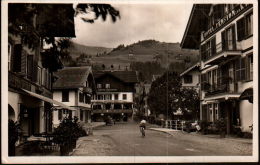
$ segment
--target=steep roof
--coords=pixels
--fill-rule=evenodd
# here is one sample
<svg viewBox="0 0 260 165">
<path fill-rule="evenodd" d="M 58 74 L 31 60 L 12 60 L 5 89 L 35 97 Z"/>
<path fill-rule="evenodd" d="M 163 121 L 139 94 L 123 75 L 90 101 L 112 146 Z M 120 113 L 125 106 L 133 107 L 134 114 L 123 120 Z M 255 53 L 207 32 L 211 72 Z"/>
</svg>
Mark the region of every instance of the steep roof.
<svg viewBox="0 0 260 165">
<path fill-rule="evenodd" d="M 199 71 L 200 63 L 199 62 L 195 64 L 188 68 L 179 75 L 182 76 L 183 76 L 193 70 L 198 69 Z"/>
<path fill-rule="evenodd" d="M 207 25 L 205 20 L 207 20 L 207 13 L 209 12 L 211 4 L 194 4 L 192 8 L 191 12 L 186 28 L 180 45 L 182 48 L 193 49 L 199 49 L 200 39 L 201 31 L 206 30 L 207 30 Z"/>
<path fill-rule="evenodd" d="M 111 75 L 126 83 L 137 83 L 138 81 L 136 71 L 97 71 L 93 73 L 95 79 L 101 78 L 102 76 L 107 75 Z"/>
<path fill-rule="evenodd" d="M 57 76 L 57 81 L 55 81 L 53 85 L 53 89 L 71 89 L 75 88 L 84 87 L 84 85 L 87 80 L 88 75 L 92 73 L 91 68 L 92 67 L 86 66 L 84 67 L 66 67 L 61 70 L 60 70 L 57 72 L 55 72 L 55 76 Z"/>
</svg>

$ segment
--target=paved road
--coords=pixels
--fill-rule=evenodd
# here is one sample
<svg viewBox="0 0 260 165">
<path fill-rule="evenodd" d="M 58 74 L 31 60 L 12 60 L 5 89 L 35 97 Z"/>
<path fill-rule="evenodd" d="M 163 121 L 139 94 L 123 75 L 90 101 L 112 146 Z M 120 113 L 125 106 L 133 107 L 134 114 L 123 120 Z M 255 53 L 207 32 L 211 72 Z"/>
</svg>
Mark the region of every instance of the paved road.
<svg viewBox="0 0 260 165">
<path fill-rule="evenodd" d="M 138 124 L 133 122 L 129 122 L 124 124 L 118 124 L 111 126 L 107 126 L 101 127 L 96 129 L 93 136 L 84 137 L 80 139 L 79 144 L 73 155 L 110 156 L 212 156 L 216 155 L 220 156 L 233 155 L 231 156 L 240 155 L 251 155 L 252 151 L 251 152 L 252 145 L 251 143 L 243 142 L 239 142 L 227 139 L 211 138 L 200 135 L 196 136 L 185 133 L 179 132 L 174 132 L 170 135 L 165 133 L 150 130 L 146 130 L 146 137 L 142 137 L 139 131 Z"/>
</svg>

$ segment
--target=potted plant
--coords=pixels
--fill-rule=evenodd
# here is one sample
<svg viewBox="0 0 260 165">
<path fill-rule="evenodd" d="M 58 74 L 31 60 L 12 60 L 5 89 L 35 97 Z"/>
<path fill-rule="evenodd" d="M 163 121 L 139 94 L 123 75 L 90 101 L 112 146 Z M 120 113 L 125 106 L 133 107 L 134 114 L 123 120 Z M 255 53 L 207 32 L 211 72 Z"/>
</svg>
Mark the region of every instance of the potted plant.
<svg viewBox="0 0 260 165">
<path fill-rule="evenodd" d="M 80 125 L 77 117 L 74 117 L 73 119 L 70 117 L 67 118 L 64 118 L 61 122 L 58 127 L 54 129 L 54 137 L 53 141 L 56 143 L 60 145 L 60 153 L 62 156 L 70 154 L 68 153 L 73 150 L 76 146 L 76 142 L 79 137 L 87 135 L 86 134 L 84 130 Z"/>
<path fill-rule="evenodd" d="M 226 120 L 224 118 L 220 118 L 220 119 L 216 121 L 216 125 L 219 132 L 221 138 L 225 138 L 226 132 Z"/>
<path fill-rule="evenodd" d="M 20 130 L 21 130 L 20 128 L 20 124 L 17 122 L 12 121 L 14 120 L 8 120 L 8 152 L 9 156 L 15 156 L 15 145 L 19 138 Z"/>
</svg>

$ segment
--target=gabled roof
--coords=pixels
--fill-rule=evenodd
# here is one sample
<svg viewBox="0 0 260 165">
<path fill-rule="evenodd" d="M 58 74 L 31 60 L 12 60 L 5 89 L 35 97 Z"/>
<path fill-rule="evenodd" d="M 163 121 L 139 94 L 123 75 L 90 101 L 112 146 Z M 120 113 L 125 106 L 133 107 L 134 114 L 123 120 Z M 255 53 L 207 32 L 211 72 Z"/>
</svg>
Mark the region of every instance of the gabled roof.
<svg viewBox="0 0 260 165">
<path fill-rule="evenodd" d="M 100 78 L 104 76 L 105 75 L 110 75 L 126 83 L 136 83 L 138 82 L 137 75 L 136 71 L 97 71 L 93 73 L 95 80 Z"/>
<path fill-rule="evenodd" d="M 195 69 L 198 69 L 199 71 L 200 63 L 197 63 L 188 68 L 183 72 L 179 75 L 181 76 L 185 75 L 185 74 L 190 72 L 191 71 Z"/>
<path fill-rule="evenodd" d="M 89 74 L 92 74 L 91 67 L 87 66 L 83 67 L 66 67 L 61 70 L 60 70 L 57 72 L 55 72 L 55 75 L 58 79 L 54 82 L 53 87 L 53 89 L 72 89 L 82 87 L 84 87 L 85 82 L 87 81 L 87 76 L 88 78 Z"/>
<path fill-rule="evenodd" d="M 180 46 L 183 48 L 192 49 L 197 49 L 199 48 L 200 40 L 200 36 L 202 31 L 207 30 L 207 25 L 206 21 L 207 19 L 207 15 L 210 9 L 211 4 L 194 4 L 192 8 L 190 16 L 186 27 L 185 32 L 182 39 Z"/>
</svg>

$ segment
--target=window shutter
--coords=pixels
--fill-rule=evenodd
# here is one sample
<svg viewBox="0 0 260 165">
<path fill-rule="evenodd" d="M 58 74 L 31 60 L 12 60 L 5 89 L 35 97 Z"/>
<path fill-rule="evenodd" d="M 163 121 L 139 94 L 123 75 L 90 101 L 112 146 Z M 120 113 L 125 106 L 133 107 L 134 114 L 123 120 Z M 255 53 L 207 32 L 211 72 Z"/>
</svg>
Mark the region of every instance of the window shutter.
<svg viewBox="0 0 260 165">
<path fill-rule="evenodd" d="M 215 36 L 212 40 L 211 38 L 211 54 L 213 57 L 216 53 L 216 38 Z"/>
<path fill-rule="evenodd" d="M 32 80 L 33 74 L 33 55 L 28 55 L 27 58 L 27 78 L 31 80 Z"/>
<path fill-rule="evenodd" d="M 232 28 L 232 38 L 233 50 L 236 50 L 236 38 L 235 25 L 234 25 L 230 28 Z"/>
<path fill-rule="evenodd" d="M 21 60 L 21 73 L 24 75 L 26 75 L 27 61 L 27 52 L 26 51 L 22 49 Z"/>
<path fill-rule="evenodd" d="M 242 18 L 241 19 L 237 21 L 237 33 L 238 41 L 240 41 L 244 38 L 245 34 L 245 18 L 244 17 Z"/>
<path fill-rule="evenodd" d="M 222 51 L 226 49 L 226 31 L 224 31 L 221 33 L 222 45 Z"/>
<path fill-rule="evenodd" d="M 246 78 L 246 58 L 242 58 L 241 61 L 241 80 L 245 80 Z"/>
<path fill-rule="evenodd" d="M 12 59 L 12 70 L 15 72 L 21 72 L 21 61 L 22 49 L 22 45 L 20 44 L 16 44 L 15 46 L 14 44 L 14 49 Z"/>
<path fill-rule="evenodd" d="M 32 79 L 33 82 L 37 82 L 38 74 L 38 64 L 36 60 L 33 61 L 33 65 L 32 72 L 33 70 Z"/>
</svg>

